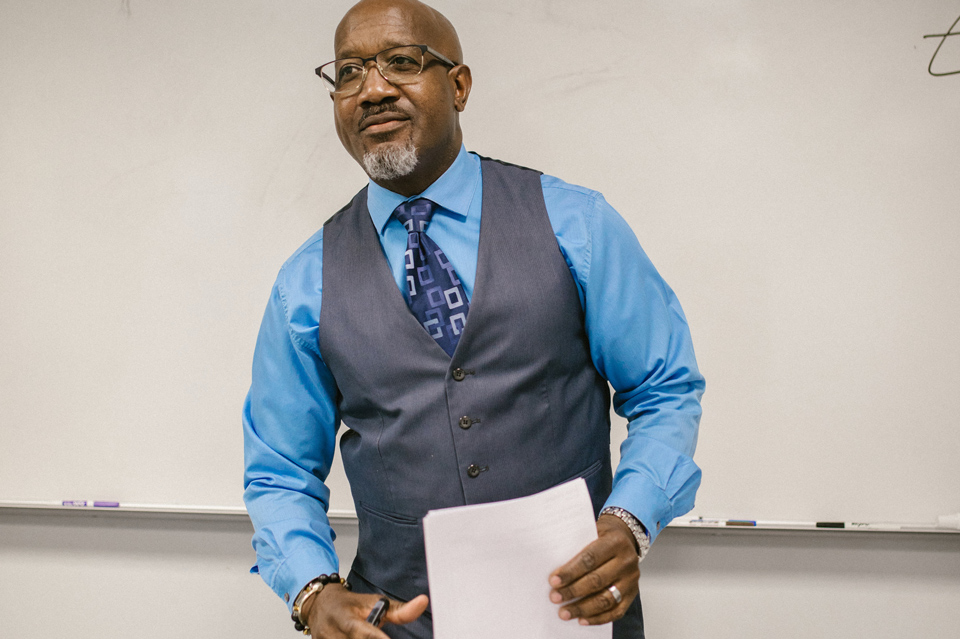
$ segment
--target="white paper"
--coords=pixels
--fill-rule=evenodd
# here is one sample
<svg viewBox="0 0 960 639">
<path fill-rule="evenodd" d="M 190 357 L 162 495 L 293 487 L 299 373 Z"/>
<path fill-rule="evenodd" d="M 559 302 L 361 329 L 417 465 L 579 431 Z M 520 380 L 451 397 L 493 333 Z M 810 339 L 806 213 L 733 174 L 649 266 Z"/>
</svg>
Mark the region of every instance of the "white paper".
<svg viewBox="0 0 960 639">
<path fill-rule="evenodd" d="M 582 626 L 575 620 L 565 621 L 558 618 L 559 605 L 549 601 L 549 575 L 597 538 L 596 522 L 585 480 L 578 479 L 531 496 L 507 501 L 430 511 L 423 520 L 428 574 L 435 639 L 610 639 L 613 625 Z"/>
</svg>

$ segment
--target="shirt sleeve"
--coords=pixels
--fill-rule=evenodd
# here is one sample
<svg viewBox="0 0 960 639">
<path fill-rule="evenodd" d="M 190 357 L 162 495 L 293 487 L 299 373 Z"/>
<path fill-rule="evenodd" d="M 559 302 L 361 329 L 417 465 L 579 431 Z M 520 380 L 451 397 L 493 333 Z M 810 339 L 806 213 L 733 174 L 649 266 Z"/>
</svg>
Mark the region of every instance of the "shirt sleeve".
<svg viewBox="0 0 960 639">
<path fill-rule="evenodd" d="M 604 507 L 617 506 L 634 515 L 650 533 L 651 542 L 672 519 L 692 510 L 702 474 L 692 458 L 696 446 L 701 410 L 700 400 L 706 384 L 697 366 L 688 325 L 676 295 L 664 281 L 642 249 L 632 229 L 599 193 L 544 180 L 546 203 L 561 249 L 579 287 L 593 363 L 614 388 L 614 410 L 628 421 L 628 434 L 620 449 L 621 455 L 614 477 L 613 490 Z"/>
<path fill-rule="evenodd" d="M 319 309 L 319 289 L 308 295 L 303 284 L 289 285 L 290 273 L 286 265 L 274 285 L 261 325 L 253 361 L 252 382 L 243 409 L 244 455 L 245 459 L 244 500 L 255 529 L 253 542 L 258 564 L 253 568 L 276 594 L 286 601 L 289 608 L 304 585 L 317 576 L 338 571 L 338 562 L 333 543 L 335 535 L 328 521 L 329 491 L 324 483 L 332 462 L 339 419 L 335 405 L 336 387 L 331 374 L 321 359 L 316 343 L 316 319 Z"/>
</svg>

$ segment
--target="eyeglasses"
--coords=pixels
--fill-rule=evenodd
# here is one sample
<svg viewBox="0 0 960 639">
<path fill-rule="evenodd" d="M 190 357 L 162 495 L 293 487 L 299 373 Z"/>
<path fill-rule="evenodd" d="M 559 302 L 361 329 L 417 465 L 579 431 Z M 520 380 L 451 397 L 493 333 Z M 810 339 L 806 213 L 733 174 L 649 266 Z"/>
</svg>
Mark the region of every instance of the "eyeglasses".
<svg viewBox="0 0 960 639">
<path fill-rule="evenodd" d="M 365 81 L 369 62 L 374 62 L 383 78 L 394 85 L 410 84 L 417 81 L 420 74 L 426 65 L 425 54 L 428 53 L 444 64 L 454 68 L 457 64 L 427 45 L 406 45 L 386 49 L 369 58 L 354 57 L 335 60 L 318 67 L 315 71 L 331 94 L 342 97 L 358 92 Z"/>
</svg>

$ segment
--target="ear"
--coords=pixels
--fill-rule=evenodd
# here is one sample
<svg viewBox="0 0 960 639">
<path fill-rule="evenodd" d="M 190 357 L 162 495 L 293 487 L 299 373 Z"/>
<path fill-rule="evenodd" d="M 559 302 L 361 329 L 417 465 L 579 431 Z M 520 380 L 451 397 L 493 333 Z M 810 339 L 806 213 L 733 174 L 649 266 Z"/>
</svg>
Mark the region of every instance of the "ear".
<svg viewBox="0 0 960 639">
<path fill-rule="evenodd" d="M 461 112 L 465 109 L 472 86 L 472 75 L 468 66 L 464 65 L 458 65 L 448 71 L 448 78 L 454 91 L 454 104 L 456 111 Z"/>
</svg>

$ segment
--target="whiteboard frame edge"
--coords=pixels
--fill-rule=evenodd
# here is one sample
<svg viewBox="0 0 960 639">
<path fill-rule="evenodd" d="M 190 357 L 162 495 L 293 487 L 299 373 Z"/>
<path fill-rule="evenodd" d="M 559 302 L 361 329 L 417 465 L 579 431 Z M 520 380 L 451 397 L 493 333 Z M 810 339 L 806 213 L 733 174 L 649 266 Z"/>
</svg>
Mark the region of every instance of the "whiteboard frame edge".
<svg viewBox="0 0 960 639">
<path fill-rule="evenodd" d="M 215 521 L 250 521 L 245 506 L 217 506 L 134 504 L 117 507 L 86 507 L 66 506 L 53 502 L 0 500 L 0 514 L 42 514 L 49 515 L 125 517 L 149 516 L 166 517 L 173 519 L 195 519 Z M 675 520 L 668 525 L 667 529 L 699 532 L 713 535 L 722 534 L 754 534 L 768 532 L 864 534 L 933 534 L 960 535 L 960 530 L 933 527 L 926 524 L 901 524 L 910 528 L 895 530 L 882 530 L 827 528 L 812 528 L 799 525 L 755 526 L 706 526 Z M 328 518 L 331 523 L 356 525 L 358 521 L 354 511 L 337 509 L 328 511 Z"/>
<path fill-rule="evenodd" d="M 0 514 L 41 514 L 48 515 L 126 517 L 149 516 L 162 516 L 174 519 L 188 519 L 242 521 L 250 521 L 246 507 L 238 506 L 163 505 L 159 504 L 132 504 L 115 507 L 87 507 L 67 506 L 54 502 L 0 500 Z M 327 517 L 333 523 L 357 523 L 356 513 L 349 510 L 330 510 Z"/>
</svg>

